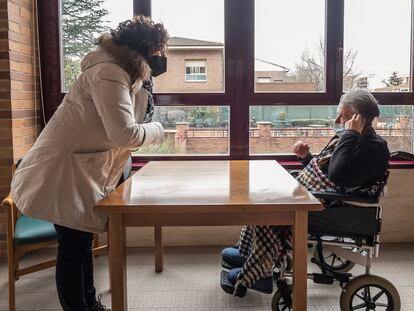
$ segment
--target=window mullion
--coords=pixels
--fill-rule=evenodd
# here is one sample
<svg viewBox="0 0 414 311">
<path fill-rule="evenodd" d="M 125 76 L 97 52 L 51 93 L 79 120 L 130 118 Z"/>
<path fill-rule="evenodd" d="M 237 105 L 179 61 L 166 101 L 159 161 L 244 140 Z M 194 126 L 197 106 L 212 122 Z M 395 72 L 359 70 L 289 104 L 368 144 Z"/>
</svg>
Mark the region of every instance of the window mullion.
<svg viewBox="0 0 414 311">
<path fill-rule="evenodd" d="M 326 53 L 326 83 L 327 93 L 332 95 L 328 97 L 331 98 L 333 104 L 339 100 L 343 92 L 343 63 L 344 31 L 344 0 L 327 0 L 327 17 L 326 44 L 327 48 Z"/>
<path fill-rule="evenodd" d="M 229 90 L 232 98 L 230 108 L 230 157 L 233 159 L 247 159 L 249 156 L 249 104 L 247 95 L 249 91 L 248 83 L 250 76 L 253 80 L 253 72 L 249 70 L 249 63 L 254 57 L 254 0 L 225 0 L 225 32 L 226 54 L 226 70 L 229 68 L 233 72 L 226 73 L 226 90 Z"/>
<path fill-rule="evenodd" d="M 133 0 L 134 15 L 140 15 L 151 16 L 151 0 Z"/>
</svg>

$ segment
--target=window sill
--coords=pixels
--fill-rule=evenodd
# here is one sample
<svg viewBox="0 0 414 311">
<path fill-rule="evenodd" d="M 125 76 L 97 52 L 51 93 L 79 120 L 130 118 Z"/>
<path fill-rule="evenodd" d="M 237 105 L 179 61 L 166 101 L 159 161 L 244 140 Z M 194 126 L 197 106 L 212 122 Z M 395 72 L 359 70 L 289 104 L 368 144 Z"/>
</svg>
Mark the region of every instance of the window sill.
<svg viewBox="0 0 414 311">
<path fill-rule="evenodd" d="M 403 160 L 391 160 L 390 162 L 389 160 L 390 168 L 391 169 L 414 169 L 414 161 Z M 284 167 L 284 168 L 289 170 L 294 169 L 302 169 L 303 167 L 301 162 L 299 161 L 290 160 L 288 161 L 278 161 L 278 163 Z M 134 160 L 133 165 L 133 170 L 136 171 L 143 167 L 147 162 Z"/>
</svg>

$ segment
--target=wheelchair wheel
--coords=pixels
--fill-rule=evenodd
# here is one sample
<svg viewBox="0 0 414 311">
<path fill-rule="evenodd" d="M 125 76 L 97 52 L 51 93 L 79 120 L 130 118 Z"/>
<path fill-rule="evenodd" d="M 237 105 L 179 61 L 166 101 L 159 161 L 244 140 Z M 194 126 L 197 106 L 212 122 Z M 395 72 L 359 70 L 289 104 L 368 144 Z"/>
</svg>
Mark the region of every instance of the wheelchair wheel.
<svg viewBox="0 0 414 311">
<path fill-rule="evenodd" d="M 321 262 L 323 262 L 333 269 L 334 271 L 338 272 L 342 272 L 342 273 L 350 271 L 355 265 L 355 263 L 351 261 L 344 259 L 343 259 L 334 253 L 331 252 L 326 250 L 322 247 L 323 259 L 319 258 L 318 252 L 316 246 L 314 246 L 313 251 L 313 257 L 317 259 Z"/>
<path fill-rule="evenodd" d="M 400 311 L 401 305 L 400 297 L 397 290 L 391 282 L 381 277 L 373 275 L 361 275 L 350 281 L 343 290 L 340 297 L 340 307 L 342 311 L 363 310 L 373 310 L 396 311 Z"/>
<path fill-rule="evenodd" d="M 273 296 L 271 304 L 272 311 L 291 311 L 293 310 L 292 306 L 290 306 L 286 303 L 281 291 L 279 290 L 277 290 Z M 290 285 L 288 286 L 291 296 L 293 290 L 292 285 Z"/>
</svg>

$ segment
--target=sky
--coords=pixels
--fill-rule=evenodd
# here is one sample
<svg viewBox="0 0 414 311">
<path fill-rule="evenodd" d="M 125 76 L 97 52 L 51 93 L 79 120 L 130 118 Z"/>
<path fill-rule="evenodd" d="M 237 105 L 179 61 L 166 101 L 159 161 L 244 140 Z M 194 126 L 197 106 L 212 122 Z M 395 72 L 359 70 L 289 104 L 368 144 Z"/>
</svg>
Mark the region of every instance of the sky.
<svg viewBox="0 0 414 311">
<path fill-rule="evenodd" d="M 365 75 L 369 77 L 370 88 L 385 86 L 380 81 L 389 77 L 393 71 L 398 71 L 402 75 L 409 75 L 410 67 L 411 10 L 411 0 L 345 0 L 345 22 L 344 45 L 345 50 L 350 48 L 357 51 L 356 66 Z M 293 69 L 305 49 L 315 54 L 319 40 L 325 38 L 325 0 L 255 0 L 255 58 L 262 59 Z M 171 36 L 175 36 L 220 42 L 224 42 L 224 0 L 152 0 L 152 16 L 154 20 L 163 22 Z M 132 0 L 105 0 L 104 5 L 110 13 L 108 18 L 111 27 L 115 27 L 117 23 L 132 16 Z M 256 70 L 279 70 L 279 68 L 256 62 Z"/>
</svg>

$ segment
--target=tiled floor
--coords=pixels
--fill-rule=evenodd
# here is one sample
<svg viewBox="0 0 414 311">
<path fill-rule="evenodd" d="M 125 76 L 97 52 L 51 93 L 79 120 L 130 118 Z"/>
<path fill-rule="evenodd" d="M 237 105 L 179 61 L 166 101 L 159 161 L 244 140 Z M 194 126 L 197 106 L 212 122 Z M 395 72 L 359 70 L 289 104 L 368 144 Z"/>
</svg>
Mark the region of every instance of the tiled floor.
<svg viewBox="0 0 414 311">
<path fill-rule="evenodd" d="M 221 289 L 219 284 L 220 264 L 219 252 L 221 248 L 215 247 L 178 247 L 165 249 L 165 265 L 164 270 L 160 275 L 154 272 L 152 249 L 128 249 L 128 296 L 129 310 L 193 310 L 214 311 L 225 310 L 229 311 L 270 310 L 270 304 L 272 296 L 250 291 L 247 296 L 242 299 L 225 294 Z M 386 278 L 396 285 L 400 294 L 402 303 L 402 311 L 414 311 L 414 244 L 381 245 L 380 256 L 375 262 L 372 273 Z M 54 278 L 54 268 L 23 277 L 17 281 L 17 302 L 18 310 L 61 310 L 55 289 Z M 339 310 L 340 287 L 336 286 L 319 285 L 308 282 L 308 310 L 319 311 L 328 311 Z M 96 285 L 98 292 L 104 293 L 103 302 L 109 305 L 107 265 L 106 256 L 101 256 L 95 260 Z M 7 310 L 7 269 L 4 265 L 0 267 L 0 310 Z M 37 256 L 49 256 L 53 253 L 49 250 L 36 255 L 25 258 L 26 262 L 35 260 Z M 355 267 L 352 272 L 358 274 L 363 272 L 362 267 Z M 313 265 L 309 263 L 309 270 L 314 270 Z"/>
</svg>

